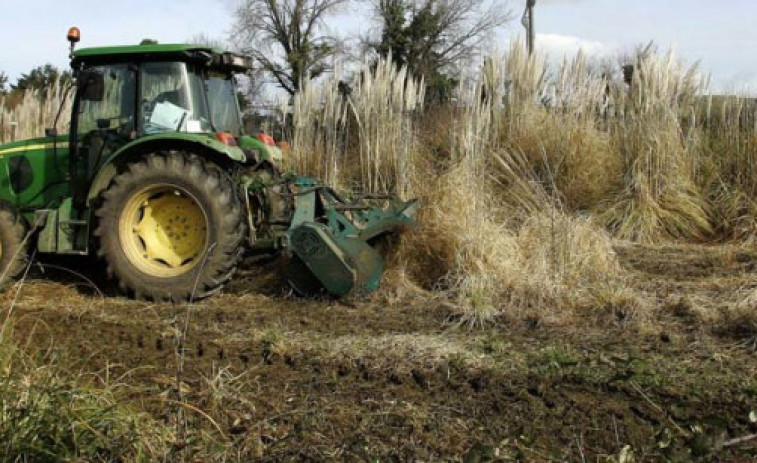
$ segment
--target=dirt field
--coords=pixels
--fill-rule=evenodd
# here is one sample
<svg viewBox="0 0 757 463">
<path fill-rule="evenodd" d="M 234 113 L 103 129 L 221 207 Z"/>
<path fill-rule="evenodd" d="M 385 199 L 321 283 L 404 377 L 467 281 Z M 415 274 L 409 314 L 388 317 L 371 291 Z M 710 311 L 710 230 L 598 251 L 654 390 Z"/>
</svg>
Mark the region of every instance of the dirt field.
<svg viewBox="0 0 757 463">
<path fill-rule="evenodd" d="M 430 300 L 388 301 L 378 297 L 370 301 L 305 300 L 288 295 L 270 270 L 248 269 L 220 295 L 188 307 L 142 303 L 124 299 L 102 280 L 102 268 L 86 260 L 48 261 L 43 273 L 36 266 L 14 304 L 15 338 L 22 344 L 70 370 L 93 374 L 93 382 L 122 383 L 133 406 L 180 429 L 174 454 L 191 458 L 201 452 L 194 444 L 200 434 L 212 436 L 216 451 L 232 460 L 455 461 L 525 460 L 530 461 L 619 461 L 633 454 L 636 461 L 691 460 L 751 461 L 757 457 L 757 440 L 736 440 L 757 432 L 749 414 L 757 409 L 757 360 L 754 325 L 741 330 L 701 321 L 757 286 L 757 253 L 752 248 L 728 246 L 677 246 L 652 248 L 627 245 L 616 249 L 635 286 L 655 307 L 653 320 L 637 325 L 594 326 L 578 321 L 562 327 L 535 319 L 504 321 L 487 329 L 469 330 L 449 322 L 449 310 Z M 82 279 L 52 266 L 65 264 L 84 273 L 104 294 Z M 3 307 L 8 307 L 14 293 L 8 292 Z M 179 342 L 187 325 L 186 342 Z"/>
</svg>

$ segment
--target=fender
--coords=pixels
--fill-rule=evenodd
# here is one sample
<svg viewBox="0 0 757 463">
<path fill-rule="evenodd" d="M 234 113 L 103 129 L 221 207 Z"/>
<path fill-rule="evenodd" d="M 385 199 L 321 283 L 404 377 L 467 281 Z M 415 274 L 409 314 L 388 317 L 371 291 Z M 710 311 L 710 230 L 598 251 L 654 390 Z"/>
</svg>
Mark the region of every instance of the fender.
<svg viewBox="0 0 757 463">
<path fill-rule="evenodd" d="M 266 161 L 276 165 L 281 165 L 282 159 L 282 154 L 281 149 L 275 146 L 271 140 L 271 144 L 265 143 L 257 138 L 248 135 L 244 135 L 239 138 L 239 145 L 241 149 L 252 151 L 258 161 Z"/>
<path fill-rule="evenodd" d="M 135 161 L 147 153 L 164 150 L 185 150 L 204 157 L 223 167 L 235 163 L 243 163 L 246 159 L 244 152 L 239 147 L 227 145 L 214 138 L 212 134 L 184 133 L 161 133 L 141 137 L 125 145 L 110 155 L 98 168 L 98 172 L 92 181 L 87 194 L 87 206 L 91 206 L 92 201 L 107 187 L 112 179 L 118 172 L 118 168 L 126 163 Z"/>
</svg>

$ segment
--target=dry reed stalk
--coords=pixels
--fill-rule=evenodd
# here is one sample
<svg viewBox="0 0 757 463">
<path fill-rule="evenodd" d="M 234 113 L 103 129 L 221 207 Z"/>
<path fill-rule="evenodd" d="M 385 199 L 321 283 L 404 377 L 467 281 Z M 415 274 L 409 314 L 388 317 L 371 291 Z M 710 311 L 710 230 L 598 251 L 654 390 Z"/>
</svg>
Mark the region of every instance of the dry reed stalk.
<svg viewBox="0 0 757 463">
<path fill-rule="evenodd" d="M 413 157 L 416 147 L 416 133 L 413 112 L 423 107 L 425 87 L 423 79 L 417 80 L 409 74 L 406 67 L 397 68 L 389 57 L 378 59 L 375 64 L 363 67 L 348 100 L 358 133 L 360 162 L 361 182 L 363 188 L 369 191 L 386 193 L 391 192 L 406 196 L 412 194 L 410 179 L 413 175 L 414 162 Z"/>
<path fill-rule="evenodd" d="M 725 97 L 711 97 L 701 103 L 697 125 L 697 129 L 700 134 L 700 144 L 696 147 L 702 160 L 697 176 L 698 184 L 707 192 L 708 200 L 712 203 L 719 235 L 729 239 L 736 239 L 754 241 L 757 237 L 757 136 L 757 106 L 754 99 L 734 95 Z"/>
<path fill-rule="evenodd" d="M 515 44 L 508 54 L 504 80 L 509 83 L 508 90 L 515 88 L 515 94 L 506 93 L 507 104 L 501 120 L 505 142 L 509 150 L 523 154 L 541 182 L 570 210 L 586 210 L 594 207 L 608 196 L 620 181 L 620 162 L 610 144 L 610 136 L 604 128 L 608 112 L 607 76 L 598 71 L 580 51 L 572 60 L 566 59 L 550 74 L 545 57 L 538 55 L 528 56 Z M 527 84 L 515 84 L 520 80 L 525 80 Z"/>
<path fill-rule="evenodd" d="M 291 127 L 292 133 L 291 152 L 288 158 L 289 166 L 297 172 L 315 176 L 332 185 L 338 185 L 340 181 L 340 168 L 343 163 L 340 158 L 344 151 L 343 146 L 346 140 L 346 103 L 339 90 L 339 72 L 335 72 L 335 77 L 318 86 L 308 83 L 293 99 Z"/>
<path fill-rule="evenodd" d="M 548 68 L 546 59 L 543 55 L 536 53 L 529 55 L 525 50 L 519 40 L 514 40 L 509 49 L 503 67 L 504 74 L 501 79 L 507 88 L 505 93 L 507 113 L 511 119 L 517 118 L 521 113 L 523 108 L 531 106 L 540 101 L 546 95 L 548 76 Z"/>
<path fill-rule="evenodd" d="M 696 67 L 684 68 L 671 50 L 663 56 L 648 48 L 638 52 L 635 58 L 633 79 L 628 90 L 623 84 L 614 86 L 612 94 L 618 113 L 611 126 L 613 142 L 623 163 L 623 189 L 609 201 L 600 218 L 619 238 L 647 242 L 654 242 L 666 239 L 694 239 L 703 240 L 712 235 L 709 208 L 694 180 L 696 161 L 689 150 L 692 133 L 685 133 L 680 115 L 690 113 L 706 82 L 698 75 Z"/>
<path fill-rule="evenodd" d="M 58 123 L 58 131 L 65 134 L 68 130 L 71 106 L 71 99 L 67 94 L 69 89 L 63 80 L 59 80 L 56 84 L 44 91 L 26 91 L 18 102 L 12 104 L 9 97 L 0 97 L 0 143 L 4 143 L 44 136 L 44 129 L 53 127 L 54 122 L 62 103 L 64 103 Z"/>
<path fill-rule="evenodd" d="M 437 278 L 435 288 L 451 298 L 453 311 L 462 324 L 480 325 L 500 316 L 517 315 L 535 310 L 542 314 L 551 313 L 556 321 L 564 320 L 571 306 L 592 304 L 598 283 L 616 282 L 619 267 L 608 236 L 588 221 L 571 217 L 563 211 L 557 198 L 550 194 L 526 157 L 502 145 L 502 121 L 513 122 L 510 113 L 517 106 L 526 115 L 536 103 L 540 79 L 531 79 L 529 86 L 515 88 L 515 96 L 508 93 L 514 87 L 505 85 L 509 75 L 524 73 L 523 69 L 540 69 L 533 57 L 523 64 L 492 57 L 485 62 L 481 80 L 466 79 L 458 91 L 458 98 L 462 105 L 451 134 L 451 164 L 433 182 L 417 186 L 425 205 L 418 218 L 419 228 L 403 243 L 407 275 Z M 514 60 L 524 59 L 518 52 L 514 52 Z"/>
<path fill-rule="evenodd" d="M 413 112 L 423 106 L 424 83 L 409 76 L 406 68 L 397 69 L 389 59 L 380 58 L 372 65 L 364 65 L 355 80 L 354 87 L 347 92 L 340 72 L 335 72 L 332 78 L 318 85 L 308 85 L 294 97 L 292 109 L 292 167 L 301 172 L 316 176 L 331 184 L 362 191 L 398 194 L 409 197 L 413 164 L 412 156 L 416 148 L 416 133 Z M 346 151 L 350 130 L 354 127 L 357 139 L 357 157 Z"/>
<path fill-rule="evenodd" d="M 492 57 L 485 63 L 483 82 L 472 80 L 463 81 L 458 91 L 458 97 L 464 106 L 451 135 L 452 167 L 433 185 L 433 190 L 426 195 L 426 200 L 432 199 L 432 214 L 420 218 L 428 220 L 424 225 L 430 236 L 420 238 L 434 245 L 426 251 L 442 252 L 446 273 L 441 279 L 443 287 L 455 301 L 454 307 L 459 313 L 461 322 L 470 325 L 484 324 L 501 313 L 503 299 L 514 296 L 515 276 L 521 263 L 521 257 L 513 235 L 497 217 L 497 209 L 488 172 L 491 152 L 496 142 L 496 125 L 493 119 L 499 115 L 497 104 L 503 95 L 502 62 Z"/>
</svg>

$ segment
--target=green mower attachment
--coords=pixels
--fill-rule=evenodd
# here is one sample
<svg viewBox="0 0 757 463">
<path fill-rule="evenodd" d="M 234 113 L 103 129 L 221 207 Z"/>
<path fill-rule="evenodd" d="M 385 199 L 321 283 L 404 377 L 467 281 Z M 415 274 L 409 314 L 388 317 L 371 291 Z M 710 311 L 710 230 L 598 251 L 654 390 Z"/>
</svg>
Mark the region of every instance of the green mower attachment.
<svg viewBox="0 0 757 463">
<path fill-rule="evenodd" d="M 378 288 L 383 268 L 383 257 L 372 246 L 380 236 L 397 231 L 413 223 L 413 216 L 417 208 L 417 200 L 403 201 L 389 195 L 365 195 L 354 202 L 346 202 L 330 187 L 320 185 L 311 179 L 300 177 L 294 183 L 294 215 L 287 233 L 289 248 L 294 255 L 287 273 L 290 282 L 298 292 L 311 292 L 319 286 L 313 278 L 332 295 L 343 296 L 350 292 L 371 293 Z M 383 207 L 379 206 L 379 202 L 385 203 Z"/>
</svg>

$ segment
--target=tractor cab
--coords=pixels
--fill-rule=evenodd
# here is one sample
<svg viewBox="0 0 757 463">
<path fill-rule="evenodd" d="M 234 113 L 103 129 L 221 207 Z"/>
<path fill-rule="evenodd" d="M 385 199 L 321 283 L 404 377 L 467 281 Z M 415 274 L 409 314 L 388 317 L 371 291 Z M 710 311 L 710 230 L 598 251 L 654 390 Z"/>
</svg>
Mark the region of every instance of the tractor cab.
<svg viewBox="0 0 757 463">
<path fill-rule="evenodd" d="M 58 135 L 56 128 L 47 130 L 45 139 L 31 140 L 13 150 L 19 154 L 11 160 L 11 180 L 6 192 L 0 184 L 0 198 L 8 198 L 30 223 L 43 221 L 38 247 L 43 252 L 85 254 L 90 250 L 93 214 L 102 194 L 125 166 L 151 153 L 191 152 L 224 169 L 259 163 L 261 157 L 280 154 L 260 140 L 243 135 L 240 110 L 237 98 L 235 75 L 249 70 L 252 64 L 248 58 L 206 46 L 183 44 L 160 44 L 146 41 L 139 45 L 73 49 L 79 38 L 78 28 L 72 28 L 67 36 L 71 46 L 70 56 L 75 85 L 68 133 Z"/>
<path fill-rule="evenodd" d="M 75 53 L 72 65 L 80 78 L 75 104 L 77 108 L 77 133 L 88 133 L 95 130 L 112 130 L 130 140 L 149 134 L 174 132 L 195 133 L 212 133 L 225 132 L 237 137 L 241 135 L 240 116 L 232 70 L 218 66 L 211 50 L 178 45 L 144 45 L 135 47 L 113 47 L 81 50 Z"/>
<path fill-rule="evenodd" d="M 73 106 L 70 134 L 71 177 L 83 185 L 92 182 L 96 173 L 111 160 L 112 156 L 128 145 L 150 137 L 156 140 L 174 136 L 204 134 L 230 148 L 236 146 L 242 134 L 241 118 L 233 74 L 246 71 L 251 65 L 247 58 L 203 46 L 147 43 L 135 46 L 120 46 L 80 49 L 72 52 L 71 64 L 77 83 Z M 80 204 L 85 199 L 81 190 L 73 194 Z"/>
</svg>

